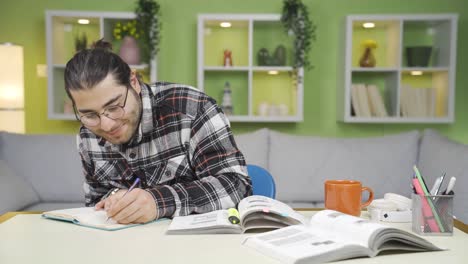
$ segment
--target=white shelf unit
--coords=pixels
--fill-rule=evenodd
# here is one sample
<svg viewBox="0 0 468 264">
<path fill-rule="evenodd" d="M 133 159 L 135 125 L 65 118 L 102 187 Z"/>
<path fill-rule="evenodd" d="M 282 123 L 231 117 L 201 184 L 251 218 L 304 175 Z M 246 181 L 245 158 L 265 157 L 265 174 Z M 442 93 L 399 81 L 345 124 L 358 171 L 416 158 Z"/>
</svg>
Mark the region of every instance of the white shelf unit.
<svg viewBox="0 0 468 264">
<path fill-rule="evenodd" d="M 235 122 L 303 122 L 303 68 L 294 70 L 292 66 L 292 48 L 293 38 L 285 33 L 278 14 L 199 14 L 198 19 L 198 68 L 197 72 L 198 88 L 214 98 L 220 106 L 222 102 L 222 93 L 225 81 L 229 81 L 231 85 L 233 102 L 233 114 L 228 116 L 229 120 Z M 286 49 L 286 65 L 259 65 L 257 54 L 261 48 L 266 48 L 273 58 L 277 45 L 283 45 Z M 223 52 L 225 48 L 232 51 L 233 66 L 223 67 Z M 231 28 L 220 28 L 220 22 L 231 22 Z M 270 111 L 262 111 L 258 109 L 266 105 Z M 282 106 L 283 112 L 279 111 Z"/>
<path fill-rule="evenodd" d="M 344 39 L 340 57 L 343 61 L 338 63 L 343 66 L 343 78 L 337 93 L 337 120 L 348 123 L 454 123 L 454 110 L 457 27 L 458 15 L 454 14 L 403 14 L 401 15 L 346 15 L 343 35 Z M 371 112 L 371 116 L 358 115 L 353 106 L 353 84 L 371 84 L 377 87 L 388 115 L 384 116 Z M 432 48 L 429 63 L 423 66 L 408 66 L 407 47 L 428 46 Z M 373 50 L 376 61 L 375 67 L 360 67 L 359 60 L 363 53 L 362 42 L 369 39 L 375 40 L 378 46 Z M 374 23 L 375 28 L 363 28 L 365 22 Z M 368 101 L 369 105 L 379 100 Z"/>
<path fill-rule="evenodd" d="M 48 10 L 45 12 L 46 20 L 46 43 L 48 87 L 48 118 L 58 120 L 75 120 L 75 116 L 68 100 L 64 87 L 64 72 L 66 63 L 71 59 L 74 54 L 74 38 L 79 34 L 86 34 L 88 41 L 88 47 L 95 41 L 102 38 L 112 43 L 114 52 L 119 52 L 116 48 L 120 43 L 114 39 L 112 34 L 113 28 L 116 22 L 124 22 L 134 20 L 137 16 L 132 12 L 71 11 L 59 10 Z M 157 80 L 157 72 L 156 57 L 150 61 L 144 62 L 139 65 L 128 65 L 133 69 L 141 73 L 146 81 L 153 82 Z M 78 19 L 85 19 L 89 20 L 89 24 L 83 25 L 78 23 Z"/>
</svg>

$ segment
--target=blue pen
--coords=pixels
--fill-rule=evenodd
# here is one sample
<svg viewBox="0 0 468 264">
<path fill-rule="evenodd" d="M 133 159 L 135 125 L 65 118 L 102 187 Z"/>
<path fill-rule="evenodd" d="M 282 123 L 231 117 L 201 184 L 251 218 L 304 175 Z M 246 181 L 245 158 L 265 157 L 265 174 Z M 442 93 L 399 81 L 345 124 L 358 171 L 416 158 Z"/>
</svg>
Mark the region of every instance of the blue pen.
<svg viewBox="0 0 468 264">
<path fill-rule="evenodd" d="M 131 190 L 133 190 L 140 181 L 139 177 L 138 179 L 137 177 L 135 181 L 130 187 L 121 198 L 121 199 L 125 197 Z M 109 216 L 106 220 L 106 223 L 110 218 Z"/>
</svg>

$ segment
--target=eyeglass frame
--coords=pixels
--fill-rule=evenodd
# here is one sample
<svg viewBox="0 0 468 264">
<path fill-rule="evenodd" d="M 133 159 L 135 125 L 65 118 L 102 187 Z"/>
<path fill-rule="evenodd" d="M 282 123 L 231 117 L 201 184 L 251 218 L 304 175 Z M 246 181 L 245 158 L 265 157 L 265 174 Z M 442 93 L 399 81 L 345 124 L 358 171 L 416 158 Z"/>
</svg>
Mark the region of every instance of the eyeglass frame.
<svg viewBox="0 0 468 264">
<path fill-rule="evenodd" d="M 74 102 L 73 103 L 73 111 L 74 109 L 75 118 L 83 124 L 83 125 L 91 127 L 96 127 L 100 125 L 101 123 L 101 116 L 103 115 L 110 119 L 115 120 L 117 120 L 123 117 L 125 114 L 126 113 L 125 108 L 130 88 L 131 87 L 127 86 L 127 90 L 123 105 L 117 105 L 109 106 L 103 109 L 103 111 L 101 113 L 95 112 L 87 114 L 81 115 L 81 117 L 78 113 L 78 111 Z M 84 116 L 89 115 L 94 115 L 92 114 L 97 115 L 98 119 L 99 117 L 99 122 L 95 125 L 93 126 L 87 125 L 80 119 Z M 119 107 L 122 109 L 123 113 L 123 115 L 117 118 L 112 118 L 105 114 L 110 107 Z"/>
</svg>

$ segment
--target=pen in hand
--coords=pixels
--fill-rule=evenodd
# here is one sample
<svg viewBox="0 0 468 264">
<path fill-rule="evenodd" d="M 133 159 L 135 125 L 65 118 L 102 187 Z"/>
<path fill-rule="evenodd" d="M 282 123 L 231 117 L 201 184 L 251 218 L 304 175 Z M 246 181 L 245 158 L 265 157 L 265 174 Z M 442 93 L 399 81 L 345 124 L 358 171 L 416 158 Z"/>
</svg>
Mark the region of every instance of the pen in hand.
<svg viewBox="0 0 468 264">
<path fill-rule="evenodd" d="M 140 181 L 139 177 L 138 179 L 137 177 L 135 181 L 130 187 L 124 194 L 120 199 L 124 198 L 131 190 L 133 190 Z M 109 216 L 106 220 L 106 223 L 110 218 Z"/>
</svg>

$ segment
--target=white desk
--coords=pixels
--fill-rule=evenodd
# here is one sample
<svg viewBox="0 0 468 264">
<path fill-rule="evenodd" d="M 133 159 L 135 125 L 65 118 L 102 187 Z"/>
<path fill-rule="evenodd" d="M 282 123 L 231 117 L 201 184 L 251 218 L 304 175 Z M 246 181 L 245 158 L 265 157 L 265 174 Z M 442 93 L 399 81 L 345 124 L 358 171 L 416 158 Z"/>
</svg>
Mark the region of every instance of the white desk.
<svg viewBox="0 0 468 264">
<path fill-rule="evenodd" d="M 250 248 L 241 245 L 242 240 L 248 235 L 164 235 L 170 221 L 165 220 L 142 226 L 111 232 L 82 227 L 68 223 L 43 219 L 37 214 L 18 215 L 0 225 L 0 264 L 45 263 L 89 264 L 96 263 L 106 264 L 129 263 L 191 263 L 216 263 L 225 264 L 264 263 L 280 263 L 275 260 L 261 254 Z M 446 264 L 468 263 L 468 235 L 455 228 L 453 237 L 425 237 L 430 241 L 441 247 L 449 248 L 451 250 L 440 252 L 408 253 L 401 254 L 383 255 L 372 258 L 362 258 L 344 261 L 338 263 L 396 263 Z M 397 227 L 409 229 L 409 224 L 398 224 Z M 310 216 L 313 212 L 303 212 Z"/>
</svg>

